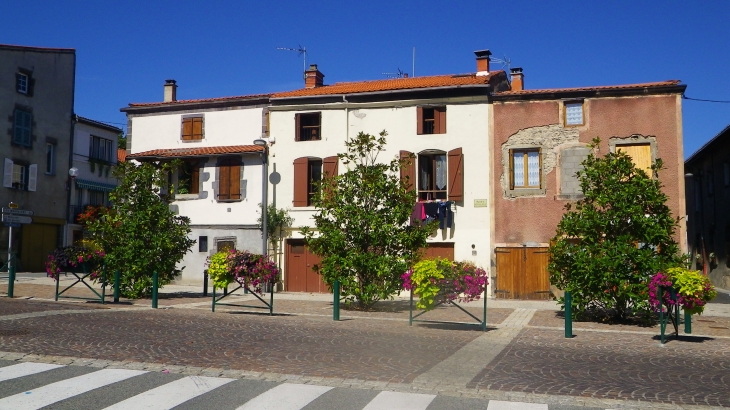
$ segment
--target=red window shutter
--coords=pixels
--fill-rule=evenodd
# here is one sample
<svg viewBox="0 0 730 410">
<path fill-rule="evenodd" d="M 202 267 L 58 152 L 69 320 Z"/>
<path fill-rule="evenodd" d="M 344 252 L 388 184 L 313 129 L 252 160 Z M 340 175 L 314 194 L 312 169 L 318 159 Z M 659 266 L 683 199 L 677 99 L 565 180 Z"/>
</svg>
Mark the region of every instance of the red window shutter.
<svg viewBox="0 0 730 410">
<path fill-rule="evenodd" d="M 410 191 L 414 190 L 416 181 L 415 178 L 415 166 L 416 159 L 413 153 L 406 151 L 401 150 L 400 153 L 400 160 L 402 161 L 400 171 L 400 177 L 401 181 L 407 181 L 406 184 Z"/>
<path fill-rule="evenodd" d="M 191 188 L 190 193 L 193 194 L 198 194 L 199 192 L 199 176 L 200 168 L 198 162 L 194 163 L 192 167 L 191 178 Z"/>
<path fill-rule="evenodd" d="M 417 135 L 422 135 L 423 133 L 423 107 L 417 107 Z"/>
<path fill-rule="evenodd" d="M 434 133 L 441 134 L 446 133 L 446 107 L 444 106 L 442 107 L 436 107 L 434 110 L 434 118 L 435 124 L 434 129 L 435 129 Z"/>
<path fill-rule="evenodd" d="M 203 118 L 201 117 L 195 117 L 193 118 L 192 119 L 192 135 L 191 139 L 196 140 L 201 140 L 203 137 Z"/>
<path fill-rule="evenodd" d="M 323 158 L 323 173 L 332 176 L 338 176 L 338 165 L 339 159 L 336 155 L 331 157 Z"/>
<path fill-rule="evenodd" d="M 192 118 L 184 118 L 182 121 L 182 139 L 185 140 L 191 140 L 192 138 L 193 131 L 192 130 Z"/>
<path fill-rule="evenodd" d="M 464 183 L 463 166 L 463 156 L 461 148 L 457 148 L 448 152 L 448 199 L 455 201 L 464 201 L 463 187 Z"/>
<path fill-rule="evenodd" d="M 218 199 L 231 199 L 230 195 L 230 191 L 231 171 L 229 164 L 230 164 L 229 160 L 224 160 L 219 163 L 219 170 L 218 193 Z"/>
<path fill-rule="evenodd" d="M 300 117 L 301 119 L 301 114 L 295 114 L 295 141 L 300 141 L 300 136 L 301 122 Z"/>
<path fill-rule="evenodd" d="M 308 202 L 308 158 L 304 157 L 303 158 L 299 158 L 294 161 L 294 184 L 293 207 L 306 207 Z"/>
<path fill-rule="evenodd" d="M 231 165 L 228 166 L 229 172 L 229 199 L 241 199 L 240 186 L 240 169 L 241 167 L 237 160 L 235 161 L 231 161 Z"/>
</svg>

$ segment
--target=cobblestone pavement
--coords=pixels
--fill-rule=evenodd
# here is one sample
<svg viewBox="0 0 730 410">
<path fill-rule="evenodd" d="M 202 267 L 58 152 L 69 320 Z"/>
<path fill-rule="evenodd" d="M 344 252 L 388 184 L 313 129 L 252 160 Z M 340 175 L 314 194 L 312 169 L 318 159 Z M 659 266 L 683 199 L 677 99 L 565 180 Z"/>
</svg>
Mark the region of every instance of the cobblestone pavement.
<svg viewBox="0 0 730 410">
<path fill-rule="evenodd" d="M 604 408 L 689 408 L 730 407 L 730 337 L 723 333 L 729 321 L 727 317 L 707 316 L 693 322 L 694 336 L 685 336 L 660 347 L 657 328 L 586 323 L 574 323 L 574 339 L 564 339 L 561 318 L 554 310 L 537 310 L 547 304 L 495 304 L 502 308 L 489 308 L 489 332 L 479 332 L 477 327 L 429 322 L 408 327 L 408 311 L 400 300 L 385 305 L 377 312 L 342 311 L 340 323 L 331 321 L 332 303 L 321 297 L 275 299 L 275 316 L 245 313 L 222 307 L 212 314 L 209 300 L 190 293 L 166 298 L 175 302 L 160 310 L 147 309 L 148 301 L 135 301 L 136 305 L 102 305 L 0 298 L 0 360 L 30 360 L 101 367 L 113 365 L 132 369 L 159 370 L 188 374 L 377 389 L 502 400 Z M 469 318 L 453 308 L 428 313 L 429 320 L 465 320 Z"/>
</svg>

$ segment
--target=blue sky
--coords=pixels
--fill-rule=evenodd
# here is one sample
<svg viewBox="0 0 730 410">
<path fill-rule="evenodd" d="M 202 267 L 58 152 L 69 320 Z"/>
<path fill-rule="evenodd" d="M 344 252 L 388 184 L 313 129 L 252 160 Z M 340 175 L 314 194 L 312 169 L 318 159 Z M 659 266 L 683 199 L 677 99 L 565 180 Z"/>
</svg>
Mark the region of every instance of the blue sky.
<svg viewBox="0 0 730 410">
<path fill-rule="evenodd" d="M 302 59 L 295 52 L 281 51 L 275 48 L 304 46 L 308 50 L 307 63 L 318 63 L 327 83 L 386 78 L 382 73 L 402 70 L 412 74 L 412 51 L 416 47 L 416 76 L 475 71 L 473 50 L 489 48 L 497 58 L 509 57 L 512 67 L 524 68 L 526 88 L 549 88 L 620 84 L 679 79 L 688 85 L 686 97 L 730 101 L 730 2 L 725 0 L 684 2 L 674 1 L 404 1 L 204 1 L 48 1 L 26 0 L 18 7 L 6 7 L 0 15 L 0 43 L 77 49 L 76 113 L 95 120 L 123 124 L 126 117 L 118 110 L 131 102 L 161 101 L 164 79 L 178 80 L 178 99 L 206 98 L 288 90 L 302 87 Z M 685 156 L 690 154 L 730 123 L 730 104 L 683 100 Z"/>
</svg>

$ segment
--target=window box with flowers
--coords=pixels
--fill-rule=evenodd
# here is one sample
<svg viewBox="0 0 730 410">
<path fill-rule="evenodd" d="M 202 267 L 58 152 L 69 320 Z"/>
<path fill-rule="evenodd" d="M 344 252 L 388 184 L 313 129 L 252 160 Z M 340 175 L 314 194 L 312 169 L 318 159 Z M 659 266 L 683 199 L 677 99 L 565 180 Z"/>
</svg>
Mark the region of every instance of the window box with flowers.
<svg viewBox="0 0 730 410">
<path fill-rule="evenodd" d="M 213 282 L 213 293 L 212 312 L 219 305 L 242 307 L 260 309 L 268 309 L 271 316 L 273 312 L 273 289 L 280 279 L 280 272 L 277 266 L 271 259 L 264 255 L 230 249 L 232 250 L 219 252 L 209 257 L 207 273 Z M 221 300 L 241 289 L 248 291 L 265 305 L 264 306 L 221 303 Z M 261 297 L 267 290 L 270 294 L 269 303 Z M 223 296 L 217 297 L 215 291 L 220 288 L 225 290 Z M 236 283 L 237 287 L 230 291 L 226 291 L 231 283 Z"/>
<path fill-rule="evenodd" d="M 679 310 L 680 306 L 685 311 L 685 321 L 690 320 L 690 315 L 695 314 L 699 315 L 703 313 L 705 305 L 715 297 L 717 293 L 709 278 L 696 271 L 678 267 L 668 269 L 666 273 L 658 272 L 652 277 L 648 285 L 649 302 L 653 309 L 659 313 L 660 319 L 661 340 L 664 344 L 664 334 L 668 320 L 674 326 L 675 334 L 678 338 Z M 685 332 L 689 333 L 686 328 Z"/>
<path fill-rule="evenodd" d="M 444 304 L 454 306 L 477 321 L 482 330 L 486 330 L 486 311 L 487 307 L 486 290 L 488 279 L 486 271 L 469 262 L 454 262 L 441 258 L 421 260 L 408 271 L 402 275 L 403 289 L 410 291 L 410 325 L 414 322 L 430 322 L 426 320 L 416 320 L 416 318 L 437 307 Z M 483 306 L 482 319 L 478 318 L 458 304 L 470 302 L 478 300 L 483 297 Z M 413 316 L 414 296 L 418 297 L 415 307 L 423 311 Z"/>
<path fill-rule="evenodd" d="M 49 254 L 46 264 L 46 271 L 48 276 L 53 278 L 56 282 L 56 287 L 55 300 L 57 301 L 59 297 L 76 298 L 72 296 L 61 296 L 68 290 L 78 284 L 83 284 L 96 295 L 96 299 L 100 300 L 102 304 L 105 302 L 105 292 L 108 284 L 105 271 L 104 260 L 105 254 L 103 250 L 91 241 L 83 241 L 81 245 L 58 248 Z M 75 277 L 76 281 L 59 292 L 60 275 L 64 273 L 67 277 L 69 273 Z M 101 284 L 101 294 L 88 283 L 87 280 L 97 284 Z"/>
</svg>

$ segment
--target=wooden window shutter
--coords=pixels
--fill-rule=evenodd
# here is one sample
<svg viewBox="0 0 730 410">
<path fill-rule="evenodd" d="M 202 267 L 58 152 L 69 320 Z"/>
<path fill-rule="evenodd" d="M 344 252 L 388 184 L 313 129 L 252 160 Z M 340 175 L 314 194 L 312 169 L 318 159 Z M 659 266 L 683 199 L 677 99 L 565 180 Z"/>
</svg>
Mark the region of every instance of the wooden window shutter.
<svg viewBox="0 0 730 410">
<path fill-rule="evenodd" d="M 336 155 L 331 157 L 323 158 L 323 173 L 332 176 L 338 176 L 338 165 L 339 159 Z"/>
<path fill-rule="evenodd" d="M 509 186 L 511 190 L 515 189 L 514 180 L 514 155 L 512 150 L 508 150 L 509 160 Z"/>
<path fill-rule="evenodd" d="M 5 157 L 4 164 L 3 187 L 11 188 L 12 186 L 13 168 L 14 163 L 11 159 Z"/>
<path fill-rule="evenodd" d="M 219 161 L 219 168 L 218 191 L 218 199 L 223 200 L 227 199 L 231 199 L 230 195 L 231 175 L 230 163 L 228 159 Z"/>
<path fill-rule="evenodd" d="M 196 162 L 194 162 L 192 167 L 191 176 L 191 186 L 190 193 L 193 194 L 199 194 L 199 183 L 200 165 Z"/>
<path fill-rule="evenodd" d="M 414 154 L 410 152 L 401 150 L 400 153 L 400 160 L 402 161 L 400 171 L 400 177 L 401 181 L 406 181 L 407 187 L 409 191 L 414 191 L 416 182 L 415 177 L 415 171 L 416 167 Z"/>
<path fill-rule="evenodd" d="M 301 118 L 301 114 L 295 114 L 295 141 L 300 141 Z"/>
<path fill-rule="evenodd" d="M 229 186 L 229 199 L 241 199 L 241 166 L 238 159 L 230 161 L 229 170 L 229 177 L 230 181 Z"/>
<path fill-rule="evenodd" d="M 438 134 L 442 134 L 446 133 L 446 107 L 445 106 L 441 107 L 436 107 L 434 110 L 434 117 L 435 125 L 434 129 L 435 129 L 434 133 Z"/>
<path fill-rule="evenodd" d="M 305 157 L 299 158 L 294 161 L 294 172 L 293 207 L 306 207 L 308 202 L 308 166 L 309 160 Z"/>
<path fill-rule="evenodd" d="M 38 166 L 37 164 L 33 164 L 28 167 L 28 191 L 36 191 L 37 187 L 37 174 Z"/>
<path fill-rule="evenodd" d="M 417 135 L 422 135 L 424 130 L 423 113 L 423 107 L 417 107 Z"/>
<path fill-rule="evenodd" d="M 632 161 L 636 167 L 645 171 L 649 177 L 652 177 L 651 164 L 652 166 L 651 148 L 650 144 L 634 144 L 630 145 L 617 145 L 615 151 L 624 152 L 632 158 Z"/>
<path fill-rule="evenodd" d="M 192 134 L 191 139 L 195 140 L 199 140 L 203 139 L 203 117 L 193 117 L 192 120 Z"/>
<path fill-rule="evenodd" d="M 461 148 L 457 148 L 448 152 L 448 199 L 455 201 L 463 201 L 464 199 L 463 187 L 464 183 L 463 166 L 463 156 Z"/>
<path fill-rule="evenodd" d="M 185 140 L 191 140 L 192 138 L 193 133 L 192 118 L 184 118 L 182 121 L 182 139 Z"/>
</svg>

